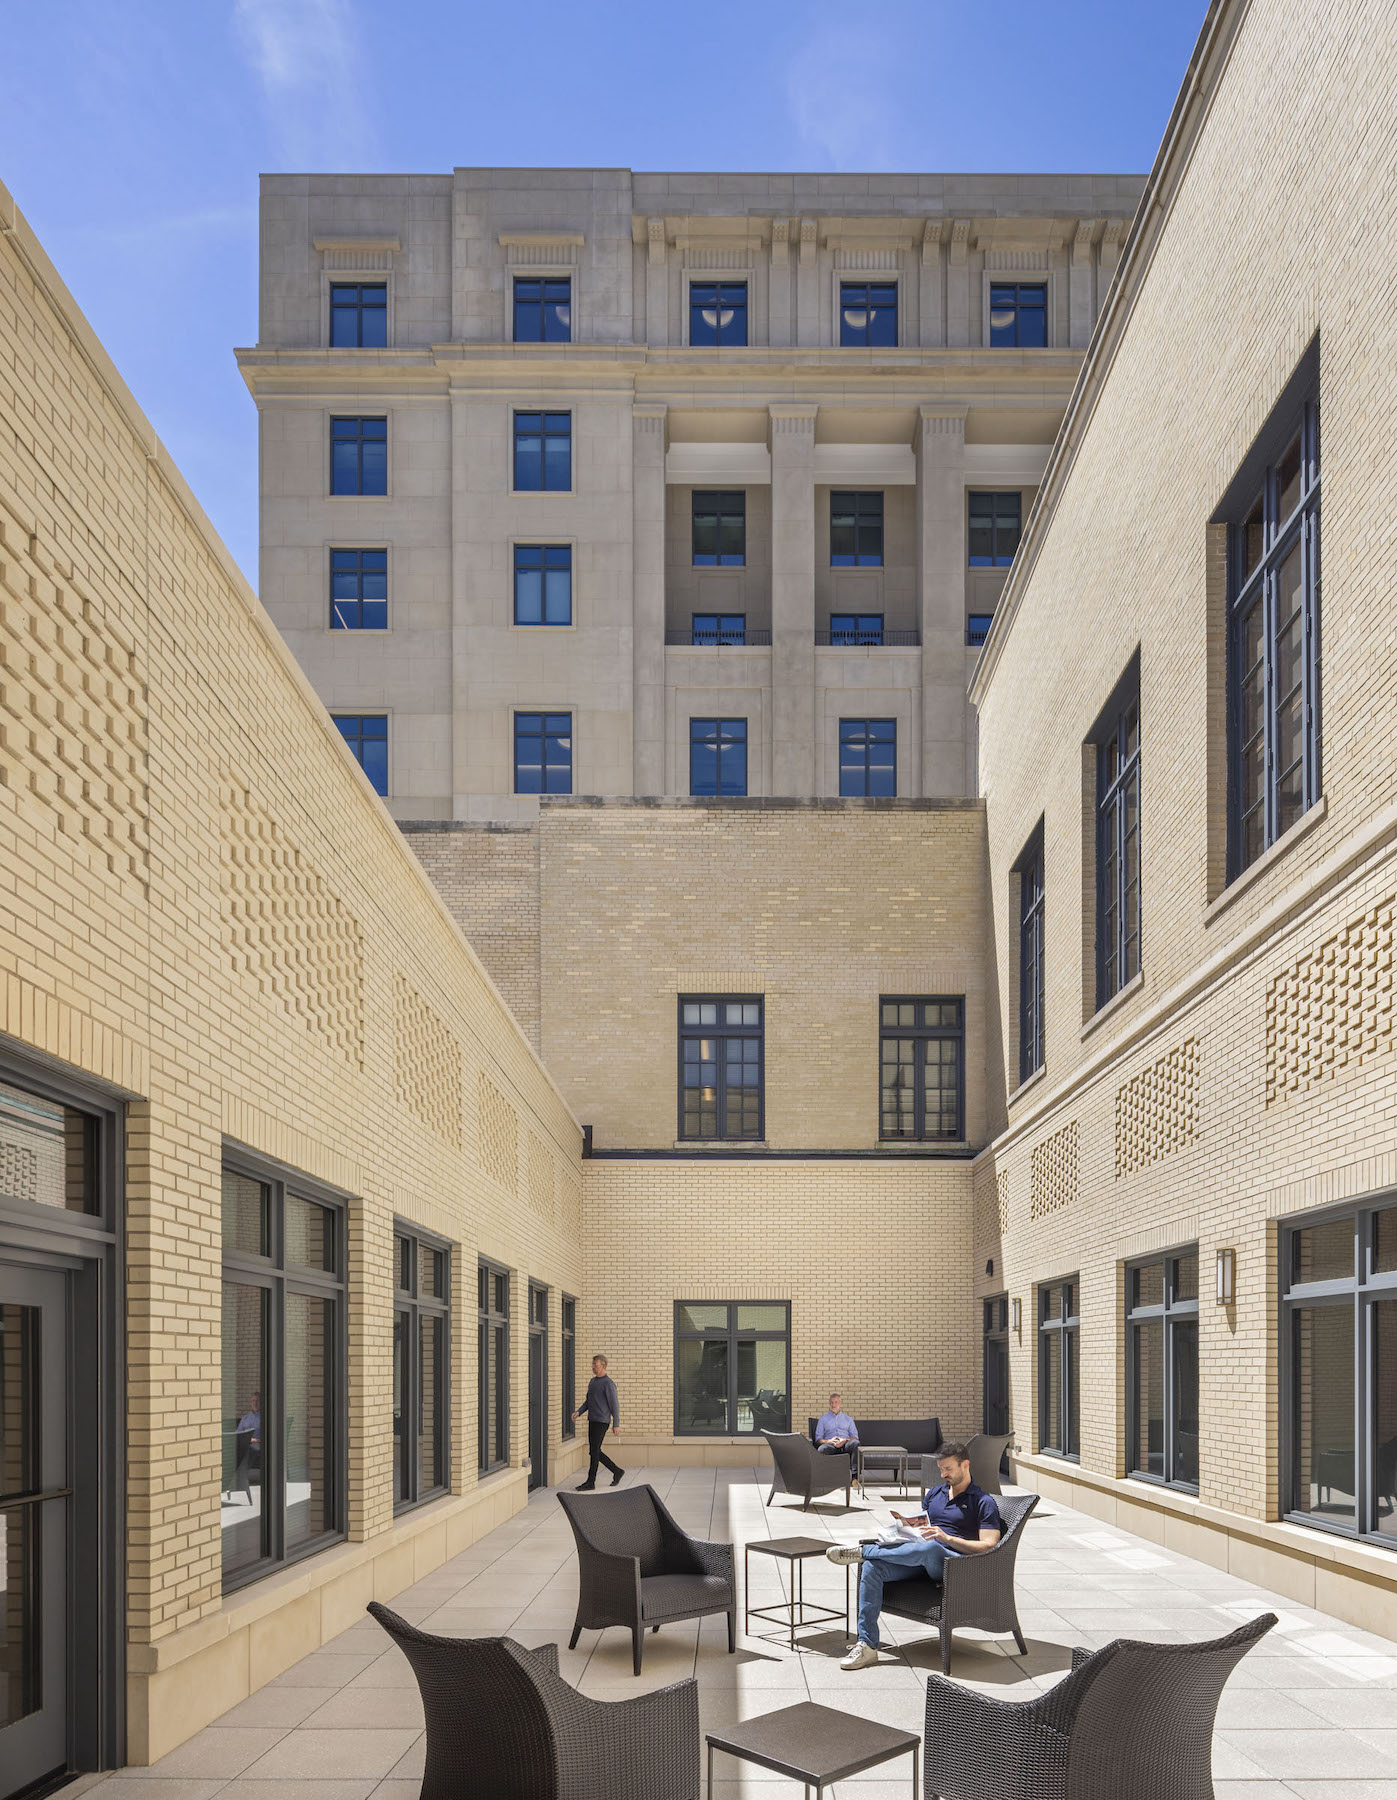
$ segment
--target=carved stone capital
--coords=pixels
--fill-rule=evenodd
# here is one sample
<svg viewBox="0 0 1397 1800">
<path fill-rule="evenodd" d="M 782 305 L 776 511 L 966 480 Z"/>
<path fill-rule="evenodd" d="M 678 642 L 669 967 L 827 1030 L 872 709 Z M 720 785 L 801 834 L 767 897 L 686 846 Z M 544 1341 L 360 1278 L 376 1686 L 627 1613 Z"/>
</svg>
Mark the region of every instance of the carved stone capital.
<svg viewBox="0 0 1397 1800">
<path fill-rule="evenodd" d="M 918 408 L 922 437 L 964 438 L 965 423 L 969 408 L 965 406 L 925 404 Z"/>
<path fill-rule="evenodd" d="M 773 442 L 779 438 L 789 442 L 805 439 L 813 446 L 814 432 L 819 407 L 811 405 L 807 406 L 778 404 L 769 406 L 770 428 Z"/>
<path fill-rule="evenodd" d="M 642 437 L 658 437 L 663 438 L 667 414 L 667 405 L 662 403 L 636 403 L 633 407 L 634 430 L 636 435 Z"/>
<path fill-rule="evenodd" d="M 1095 219 L 1083 219 L 1078 221 L 1071 247 L 1071 262 L 1074 267 L 1089 267 L 1090 263 L 1092 244 L 1099 221 Z"/>
<path fill-rule="evenodd" d="M 665 221 L 661 216 L 647 219 L 648 260 L 651 265 L 660 265 L 666 261 L 666 240 Z"/>
<path fill-rule="evenodd" d="M 788 263 L 790 222 L 788 218 L 777 218 L 772 220 L 771 258 L 773 266 L 786 267 Z"/>
<path fill-rule="evenodd" d="M 967 256 L 971 221 L 964 219 L 958 219 L 953 222 L 950 241 L 950 261 L 953 266 L 964 266 Z"/>
<path fill-rule="evenodd" d="M 800 259 L 802 266 L 810 266 L 814 262 L 817 249 L 817 220 L 809 218 L 801 218 L 799 227 Z"/>
<path fill-rule="evenodd" d="M 928 219 L 924 228 L 921 247 L 922 262 L 926 266 L 934 265 L 938 260 L 944 225 L 941 219 Z"/>
</svg>

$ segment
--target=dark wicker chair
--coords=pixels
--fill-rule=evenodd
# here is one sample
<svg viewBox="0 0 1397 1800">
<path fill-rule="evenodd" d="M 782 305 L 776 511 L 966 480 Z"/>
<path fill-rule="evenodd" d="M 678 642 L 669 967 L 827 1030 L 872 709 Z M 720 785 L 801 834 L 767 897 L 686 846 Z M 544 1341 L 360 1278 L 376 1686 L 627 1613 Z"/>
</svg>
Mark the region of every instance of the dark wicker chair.
<svg viewBox="0 0 1397 1800">
<path fill-rule="evenodd" d="M 995 1435 L 979 1433 L 966 1441 L 971 1470 L 971 1478 L 984 1493 L 996 1496 L 1002 1494 L 1001 1477 L 1001 1463 L 1006 1447 L 1013 1442 L 1013 1434 Z M 922 1481 L 924 1489 L 934 1488 L 941 1479 L 935 1455 L 922 1457 Z"/>
<path fill-rule="evenodd" d="M 729 1653 L 736 1651 L 736 1590 L 733 1545 L 694 1539 L 682 1531 L 649 1484 L 611 1494 L 584 1497 L 572 1490 L 557 1494 L 575 1534 L 579 1559 L 580 1587 L 578 1613 L 568 1648 L 575 1647 L 582 1630 L 624 1626 L 632 1632 L 634 1673 L 641 1674 L 644 1628 L 723 1612 L 727 1615 Z"/>
<path fill-rule="evenodd" d="M 1125 1800 L 1214 1800 L 1211 1764 L 1212 1736 L 1220 1693 L 1237 1662 L 1277 1621 L 1269 1612 L 1221 1639 L 1201 1644 L 1165 1645 L 1118 1639 L 1099 1651 L 1074 1649 L 1070 1674 L 1046 1694 L 1025 1702 L 1002 1701 L 932 1674 L 928 1682 L 925 1729 L 929 1800 Z"/>
<path fill-rule="evenodd" d="M 454 1639 L 426 1633 L 375 1602 L 367 1609 L 406 1655 L 420 1686 L 426 1721 L 426 1760 L 420 1800 L 700 1800 L 700 1746 L 697 1684 L 692 1679 L 621 1702 L 603 1702 L 582 1696 L 560 1677 L 555 1643 L 528 1650 L 506 1637 Z"/>
<path fill-rule="evenodd" d="M 967 1626 L 1012 1635 L 1021 1654 L 1027 1649 L 1017 1615 L 1014 1585 L 1014 1570 L 1023 1525 L 1039 1501 L 1036 1494 L 1002 1498 L 998 1504 L 1006 1529 L 995 1549 L 977 1554 L 947 1558 L 940 1583 L 920 1574 L 886 1585 L 883 1598 L 882 1612 L 932 1625 L 939 1629 L 942 1669 L 950 1672 L 953 1630 Z"/>
<path fill-rule="evenodd" d="M 772 1452 L 774 1465 L 772 1486 L 766 1503 L 769 1507 L 779 1491 L 801 1496 L 804 1510 L 808 1510 L 813 1498 L 843 1489 L 845 1506 L 849 1506 L 853 1475 L 852 1459 L 848 1453 L 819 1453 L 804 1434 L 762 1431 Z"/>
</svg>

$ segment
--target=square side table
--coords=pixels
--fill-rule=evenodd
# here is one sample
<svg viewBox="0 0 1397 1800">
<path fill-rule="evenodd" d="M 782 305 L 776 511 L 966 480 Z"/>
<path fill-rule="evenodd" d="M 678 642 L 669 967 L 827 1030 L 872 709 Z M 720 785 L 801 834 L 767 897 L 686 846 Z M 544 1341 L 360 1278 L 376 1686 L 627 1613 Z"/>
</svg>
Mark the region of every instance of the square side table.
<svg viewBox="0 0 1397 1800">
<path fill-rule="evenodd" d="M 822 1555 L 831 1547 L 828 1540 L 806 1536 L 749 1541 L 744 1547 L 744 1634 L 757 1636 L 769 1641 L 778 1641 L 778 1633 L 749 1634 L 750 1618 L 755 1617 L 784 1627 L 779 1636 L 788 1636 L 790 1649 L 797 1649 L 796 1628 L 838 1620 L 849 1630 L 850 1565 L 845 1565 L 845 1603 L 842 1612 L 806 1600 L 804 1594 L 803 1571 L 805 1560 Z M 753 1552 L 786 1561 L 791 1567 L 791 1589 L 789 1600 L 754 1609 L 750 1604 L 750 1556 Z"/>
<path fill-rule="evenodd" d="M 713 1800 L 714 1751 L 718 1750 L 803 1782 L 807 1800 L 812 1788 L 818 1800 L 822 1800 L 825 1787 L 908 1752 L 912 1753 L 912 1800 L 919 1800 L 921 1735 L 807 1702 L 707 1733 L 707 1792 Z"/>
</svg>

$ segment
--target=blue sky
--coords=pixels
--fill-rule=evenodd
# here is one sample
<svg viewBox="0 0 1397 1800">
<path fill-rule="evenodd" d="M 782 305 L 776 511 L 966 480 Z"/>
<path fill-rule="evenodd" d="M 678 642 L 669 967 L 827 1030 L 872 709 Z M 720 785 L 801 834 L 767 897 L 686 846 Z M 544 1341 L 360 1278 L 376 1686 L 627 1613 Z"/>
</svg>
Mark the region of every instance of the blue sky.
<svg viewBox="0 0 1397 1800">
<path fill-rule="evenodd" d="M 256 179 L 262 170 L 356 169 L 448 172 L 454 165 L 605 165 L 647 169 L 1145 171 L 1151 162 L 1206 8 L 1199 0 L 999 0 L 981 7 L 943 0 L 885 0 L 872 5 L 711 0 L 704 7 L 595 0 L 589 5 L 324 0 L 2 0 L 7 77 L 0 115 L 0 173 L 249 577 L 256 581 L 256 418 L 231 351 L 256 339 Z"/>
</svg>

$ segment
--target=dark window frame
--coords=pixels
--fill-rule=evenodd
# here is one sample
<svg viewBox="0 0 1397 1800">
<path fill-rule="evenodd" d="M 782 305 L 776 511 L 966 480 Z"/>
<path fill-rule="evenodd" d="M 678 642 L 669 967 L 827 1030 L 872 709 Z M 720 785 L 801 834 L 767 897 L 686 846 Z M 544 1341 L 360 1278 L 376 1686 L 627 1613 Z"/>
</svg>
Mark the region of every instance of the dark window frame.
<svg viewBox="0 0 1397 1800">
<path fill-rule="evenodd" d="M 678 1066 L 677 1071 L 677 1138 L 685 1143 L 721 1142 L 759 1142 L 765 1139 L 765 994 L 705 994 L 683 993 L 677 997 Z M 716 1065 L 715 1098 L 715 1127 L 713 1132 L 686 1132 L 685 1042 L 707 1036 L 720 1041 L 714 1060 Z M 724 1050 L 729 1039 L 756 1040 L 757 1125 L 754 1132 L 733 1134 L 728 1130 L 727 1065 Z M 729 1005 L 756 1006 L 759 1014 L 755 1024 L 730 1022 L 721 1016 L 712 1024 L 685 1023 L 684 1007 L 714 1005 L 720 1012 Z"/>
<path fill-rule="evenodd" d="M 1234 881 L 1317 804 L 1321 796 L 1321 488 L 1319 395 L 1308 356 L 1302 366 L 1304 393 L 1298 398 L 1289 391 L 1273 412 L 1229 494 L 1246 481 L 1244 500 L 1223 508 L 1228 527 L 1227 588 L 1227 880 Z M 1300 557 L 1298 624 L 1300 639 L 1296 678 L 1285 695 L 1279 694 L 1281 570 L 1298 548 Z M 1277 768 L 1279 728 L 1283 707 L 1294 695 L 1302 711 L 1299 754 L 1285 770 Z M 1299 493 L 1291 512 L 1281 518 L 1281 462 L 1299 437 Z M 1249 677 L 1260 673 L 1260 727 L 1247 737 L 1242 693 Z M 1260 797 L 1245 805 L 1244 772 L 1250 747 L 1257 746 L 1261 760 Z M 1282 819 L 1281 796 L 1285 778 L 1297 771 L 1300 779 L 1300 805 L 1292 818 Z M 1248 622 L 1259 613 L 1261 626 L 1259 660 L 1243 667 Z M 1247 569 L 1248 545 L 1253 529 L 1261 533 L 1253 568 Z M 1259 834 L 1248 849 L 1248 822 L 1259 812 Z"/>
<path fill-rule="evenodd" d="M 481 1256 L 477 1264 L 477 1474 L 483 1477 L 509 1466 L 512 1443 L 511 1393 L 511 1353 L 512 1276 L 508 1267 Z M 499 1305 L 502 1281 L 503 1306 Z"/>
<path fill-rule="evenodd" d="M 965 1139 L 965 996 L 879 995 L 879 1106 L 878 1137 L 880 1142 L 960 1143 Z M 908 1133 L 887 1130 L 884 1044 L 911 1038 L 914 1046 L 914 1097 L 913 1130 Z M 932 1132 L 927 1129 L 927 1046 L 949 1042 L 954 1046 L 955 1094 L 954 1130 Z M 884 1021 L 884 1007 L 917 1007 L 920 1020 L 911 1026 Z M 925 1008 L 955 1007 L 956 1019 L 953 1025 L 925 1023 Z"/>
<path fill-rule="evenodd" d="M 897 279 L 873 278 L 867 279 L 841 280 L 839 284 L 839 347 L 878 348 L 897 348 L 900 341 L 900 295 Z M 850 308 L 865 310 L 866 318 L 861 326 L 851 325 L 847 316 Z M 890 315 L 892 333 L 888 336 L 887 321 Z"/>
<path fill-rule="evenodd" d="M 691 545 L 691 567 L 742 568 L 746 566 L 746 489 L 692 489 L 690 493 Z M 740 538 L 740 550 L 723 551 L 724 533 L 735 525 Z M 701 526 L 704 530 L 711 519 L 713 550 L 699 551 Z"/>
<path fill-rule="evenodd" d="M 573 742 L 573 712 L 539 709 L 515 711 L 512 723 L 512 747 L 515 794 L 536 795 L 571 794 L 574 790 L 575 768 L 575 746 Z M 520 786 L 520 741 L 538 740 L 539 749 L 539 787 Z M 558 785 L 551 777 L 565 765 L 549 759 L 549 743 L 562 738 L 567 739 L 566 785 Z M 549 723 L 566 719 L 566 727 Z M 537 730 L 528 721 L 539 721 Z"/>
<path fill-rule="evenodd" d="M 898 743 L 897 722 L 896 718 L 840 718 L 839 723 L 839 797 L 866 798 L 895 798 L 897 794 L 897 757 Z M 870 793 L 870 786 L 874 776 L 882 773 L 885 765 L 881 757 L 875 768 L 871 754 L 874 746 L 891 743 L 891 791 L 887 793 Z M 846 777 L 846 749 L 862 752 L 862 763 L 859 768 L 849 763 Z M 890 734 L 873 736 L 875 728 L 890 727 Z M 861 789 L 852 785 L 855 776 L 861 777 Z"/>
<path fill-rule="evenodd" d="M 518 343 L 572 343 L 572 276 L 518 273 L 512 277 L 511 296 L 512 320 L 512 341 Z M 531 287 L 539 290 L 535 296 L 520 291 Z M 566 316 L 559 320 L 558 311 L 560 306 L 566 309 Z M 561 296 L 548 290 L 564 289 Z"/>
<path fill-rule="evenodd" d="M 388 284 L 382 281 L 352 282 L 331 282 L 329 300 L 329 346 L 335 348 L 386 348 L 388 341 Z M 364 328 L 367 319 L 381 326 L 381 333 L 372 329 L 366 342 Z M 347 331 L 351 318 L 353 322 L 352 334 L 340 338 L 336 329 L 343 324 Z M 366 300 L 366 294 L 383 297 Z"/>
<path fill-rule="evenodd" d="M 1019 1081 L 1020 1085 L 1045 1066 L 1045 901 L 1046 891 L 1043 823 L 1040 819 L 1013 868 L 1018 880 L 1019 909 L 1018 1014 L 1019 1030 Z"/>
<path fill-rule="evenodd" d="M 1195 1408 L 1201 1403 L 1201 1381 L 1196 1363 L 1200 1331 L 1200 1292 L 1198 1276 L 1198 1247 L 1196 1243 L 1131 1261 L 1125 1267 L 1126 1396 L 1126 1471 L 1130 1477 L 1196 1495 L 1200 1481 L 1176 1474 L 1179 1463 L 1180 1418 L 1176 1385 L 1176 1329 L 1192 1325 L 1195 1336 Z M 1162 1474 L 1135 1466 L 1135 1454 L 1140 1441 L 1139 1354 L 1139 1328 L 1157 1321 L 1162 1325 L 1161 1339 L 1164 1437 L 1161 1450 Z M 1138 1303 L 1138 1279 L 1143 1270 L 1162 1269 L 1161 1300 L 1157 1303 Z M 1179 1264 L 1191 1256 L 1195 1264 L 1194 1298 L 1179 1299 Z M 1197 1461 L 1202 1442 L 1196 1442 L 1194 1452 Z"/>
<path fill-rule="evenodd" d="M 673 1304 L 673 1381 L 674 1427 L 676 1437 L 758 1437 L 761 1427 L 744 1432 L 739 1428 L 737 1346 L 742 1342 L 784 1341 L 786 1348 L 785 1390 L 787 1414 L 785 1429 L 790 1430 L 791 1386 L 791 1301 L 767 1299 L 720 1300 L 678 1299 Z M 680 1422 L 680 1342 L 685 1339 L 699 1341 L 722 1341 L 728 1345 L 728 1384 L 726 1429 L 684 1429 Z M 681 1329 L 679 1323 L 680 1309 L 689 1306 L 719 1306 L 727 1306 L 729 1319 L 725 1328 Z M 739 1327 L 737 1321 L 738 1309 L 744 1306 L 784 1307 L 786 1322 L 784 1331 Z"/>
<path fill-rule="evenodd" d="M 386 547 L 378 546 L 357 547 L 337 545 L 329 549 L 330 612 L 329 625 L 332 630 L 355 631 L 386 631 L 388 627 L 388 553 Z M 383 609 L 381 623 L 365 623 L 365 610 L 370 607 Z M 370 582 L 382 581 L 383 595 L 365 595 L 366 578 Z M 354 594 L 341 597 L 335 591 L 340 582 L 353 585 Z M 370 568 L 364 559 L 371 557 L 382 560 Z"/>
<path fill-rule="evenodd" d="M 517 408 L 511 414 L 511 492 L 516 493 L 570 493 L 574 492 L 573 411 L 542 408 Z M 549 481 L 548 444 L 565 441 L 567 448 L 567 481 Z M 537 485 L 521 484 L 521 453 L 531 442 L 538 443 L 539 481 Z M 538 421 L 536 428 L 529 421 Z"/>
<path fill-rule="evenodd" d="M 829 498 L 830 520 L 829 564 L 830 568 L 880 568 L 884 566 L 885 542 L 885 490 L 831 490 Z M 836 551 L 836 532 L 848 532 L 849 549 Z"/>
<path fill-rule="evenodd" d="M 225 1143 L 221 1169 L 268 1188 L 266 1254 L 221 1247 L 221 1282 L 261 1289 L 268 1296 L 265 1386 L 262 1396 L 261 1508 L 267 1520 L 268 1554 L 222 1575 L 222 1591 L 227 1595 L 348 1539 L 348 1211 L 353 1199 L 275 1160 Z M 327 1413 L 336 1439 L 326 1462 L 331 1474 L 326 1496 L 327 1511 L 338 1523 L 288 1550 L 286 1545 L 285 1434 L 285 1300 L 290 1293 L 333 1302 L 336 1321 L 326 1359 L 326 1374 L 335 1389 Z M 289 1196 L 326 1209 L 333 1218 L 332 1272 L 285 1264 L 285 1202 Z"/>
<path fill-rule="evenodd" d="M 407 1402 L 405 1417 L 415 1422 L 412 1433 L 412 1454 L 408 1456 L 408 1435 L 406 1427 L 395 1447 L 395 1460 L 402 1490 L 394 1505 L 395 1516 L 448 1492 L 451 1485 L 451 1440 L 453 1331 L 452 1326 L 453 1259 L 451 1242 L 406 1221 L 394 1218 L 395 1338 L 399 1319 L 407 1321 Z M 421 1485 L 421 1332 L 424 1318 L 443 1321 L 433 1454 L 442 1479 L 428 1486 Z M 422 1252 L 442 1257 L 442 1293 L 438 1296 L 421 1294 Z M 406 1246 L 410 1265 L 405 1269 L 401 1257 Z M 405 1272 L 409 1278 L 405 1286 L 402 1279 Z"/>
<path fill-rule="evenodd" d="M 516 541 L 512 547 L 512 624 L 522 629 L 570 629 L 574 623 L 573 547 L 571 543 L 556 543 Z M 534 573 L 539 575 L 539 617 L 535 619 L 520 618 L 520 576 Z M 565 571 L 567 578 L 567 618 L 549 618 L 549 574 Z M 537 555 L 537 563 L 520 560 Z"/>
<path fill-rule="evenodd" d="M 561 1438 L 565 1440 L 576 1438 L 577 1433 L 576 1421 L 572 1417 L 578 1406 L 576 1382 L 576 1298 L 564 1292 L 561 1296 L 560 1325 L 560 1358 Z"/>
<path fill-rule="evenodd" d="M 706 278 L 690 280 L 688 301 L 689 343 L 691 347 L 713 348 L 748 347 L 749 285 L 746 278 L 736 281 Z M 725 327 L 720 316 L 712 328 L 700 318 L 706 306 L 720 315 L 724 308 L 731 307 L 734 316 Z M 700 334 L 695 336 L 696 318 L 701 324 Z M 740 315 L 740 335 L 736 334 Z M 735 298 L 739 289 L 741 298 Z"/>
<path fill-rule="evenodd" d="M 1013 1431 L 1009 1409 L 1012 1390 L 1005 1391 L 1005 1416 L 1002 1421 L 991 1418 L 988 1382 L 988 1345 L 1002 1343 L 1008 1357 L 1010 1337 L 1010 1301 L 1007 1293 L 986 1297 L 982 1303 L 981 1362 L 981 1428 L 986 1434 L 997 1435 Z"/>
<path fill-rule="evenodd" d="M 391 751 L 388 715 L 379 713 L 361 714 L 333 713 L 332 719 L 359 766 L 376 793 L 385 799 L 390 795 L 391 772 Z M 365 744 L 383 744 L 383 772 L 381 786 L 375 771 L 370 769 L 365 759 Z M 364 727 L 370 723 L 383 725 L 382 732 L 366 733 Z M 353 731 L 345 729 L 352 723 L 356 726 Z"/>
<path fill-rule="evenodd" d="M 746 644 L 747 613 L 711 612 L 696 612 L 691 614 L 691 644 L 698 646 L 742 646 Z"/>
<path fill-rule="evenodd" d="M 972 568 L 1009 568 L 1012 564 L 1022 537 L 1022 492 L 1018 490 L 994 490 L 977 489 L 968 491 L 967 510 L 967 563 Z M 977 529 L 990 531 L 990 552 L 988 556 L 976 556 L 971 547 L 973 534 Z M 1001 551 L 1001 538 L 1012 534 L 1013 544 L 1006 554 Z M 981 514 L 988 513 L 988 524 L 976 525 L 977 504 Z"/>
<path fill-rule="evenodd" d="M 989 301 L 990 334 L 989 348 L 1045 348 L 1050 346 L 1049 285 L 1045 280 L 1029 281 L 991 281 Z M 1042 342 L 1023 342 L 1023 319 L 1037 317 L 1042 320 Z M 1012 326 L 995 327 L 994 316 L 997 295 L 999 308 L 1011 307 L 1013 315 Z M 1042 295 L 1041 306 L 1034 302 L 1024 302 L 1024 294 Z M 1006 338 L 1003 333 L 1012 330 L 1012 338 Z"/>
<path fill-rule="evenodd" d="M 709 798 L 747 797 L 748 792 L 748 719 L 744 718 L 690 718 L 690 796 Z M 715 786 L 713 790 L 697 787 L 695 773 L 695 751 L 710 747 L 715 754 L 716 766 Z M 740 751 L 741 787 L 729 789 L 726 785 L 725 764 L 737 760 Z M 698 733 L 705 728 L 712 728 L 711 740 L 702 739 Z"/>
<path fill-rule="evenodd" d="M 1096 1009 L 1103 1006 L 1134 979 L 1143 966 L 1141 831 L 1141 713 L 1138 652 L 1131 662 L 1091 735 L 1096 751 L 1095 856 L 1095 921 Z"/>
<path fill-rule="evenodd" d="M 1038 1416 L 1040 1453 L 1080 1463 L 1080 1366 L 1079 1347 L 1080 1323 L 1080 1277 L 1076 1274 L 1037 1284 L 1038 1334 Z M 1049 1420 L 1050 1401 L 1049 1362 L 1046 1352 L 1046 1339 L 1055 1335 L 1060 1342 L 1059 1365 L 1059 1417 L 1054 1421 Z M 1056 1289 L 1060 1296 L 1057 1315 L 1050 1317 L 1045 1311 L 1048 1295 Z M 1049 1425 L 1059 1442 L 1049 1442 Z"/>
<path fill-rule="evenodd" d="M 1397 1210 L 1397 1194 L 1389 1192 L 1291 1217 L 1282 1224 L 1279 1240 L 1280 1456 L 1280 1512 L 1288 1523 L 1397 1551 L 1397 1534 L 1377 1532 L 1378 1496 L 1375 1490 L 1379 1451 L 1374 1376 L 1377 1354 L 1375 1309 L 1379 1303 L 1397 1301 L 1397 1271 L 1379 1271 L 1375 1266 L 1377 1217 Z M 1301 1311 L 1320 1307 L 1349 1309 L 1353 1320 L 1354 1442 L 1353 1468 L 1355 1523 L 1350 1525 L 1303 1510 L 1300 1504 L 1298 1340 Z M 1300 1233 L 1342 1221 L 1353 1222 L 1354 1263 L 1348 1276 L 1304 1282 L 1296 1279 Z"/>
<path fill-rule="evenodd" d="M 329 494 L 333 497 L 380 498 L 388 495 L 388 414 L 331 415 L 329 436 L 330 452 Z M 372 452 L 381 446 L 382 485 L 365 486 L 366 451 Z M 339 453 L 353 450 L 353 483 L 340 484 L 341 469 L 348 475 L 351 457 Z M 370 465 L 376 465 L 378 458 L 370 455 Z M 365 427 L 381 427 L 381 430 L 366 431 Z"/>
</svg>

